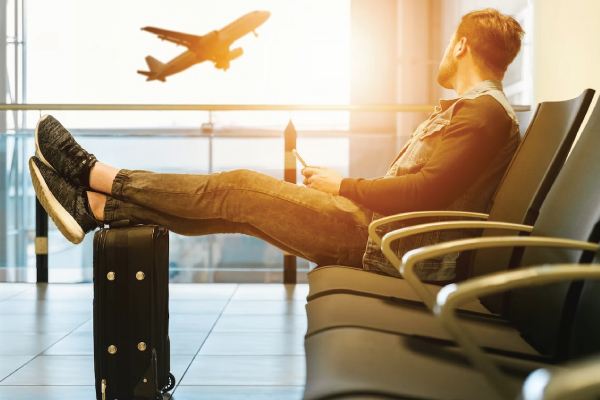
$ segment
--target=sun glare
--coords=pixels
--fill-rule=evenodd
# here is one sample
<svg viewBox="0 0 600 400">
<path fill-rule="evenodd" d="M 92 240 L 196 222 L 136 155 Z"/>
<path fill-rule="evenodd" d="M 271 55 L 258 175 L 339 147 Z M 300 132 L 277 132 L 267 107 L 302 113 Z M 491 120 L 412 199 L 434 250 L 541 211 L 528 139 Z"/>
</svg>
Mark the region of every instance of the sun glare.
<svg viewBox="0 0 600 400">
<path fill-rule="evenodd" d="M 175 0 L 167 2 L 158 0 L 105 0 L 102 4 L 72 0 L 29 0 L 28 5 L 28 103 L 96 103 L 221 104 L 349 104 L 350 68 L 350 0 L 255 0 L 221 0 L 217 1 Z M 208 61 L 167 78 L 167 83 L 147 81 L 135 71 L 147 69 L 144 57 L 150 55 L 163 62 L 167 62 L 186 50 L 139 29 L 145 25 L 197 35 L 221 29 L 246 13 L 255 10 L 271 11 L 271 16 L 257 31 L 259 37 L 249 34 L 234 43 L 230 48 L 243 47 L 244 55 L 232 61 L 229 71 L 218 70 Z M 151 124 L 164 126 L 197 124 L 198 114 L 192 116 L 181 113 L 175 117 L 154 113 Z M 111 121 L 118 126 L 126 126 L 133 113 L 111 113 Z M 221 117 L 244 122 L 246 118 L 232 115 Z M 97 122 L 106 128 L 106 117 Z M 81 126 L 89 126 L 90 120 L 87 116 L 87 123 L 81 122 Z M 269 116 L 264 115 L 262 121 L 268 123 Z M 283 117 L 273 116 L 278 123 Z"/>
</svg>

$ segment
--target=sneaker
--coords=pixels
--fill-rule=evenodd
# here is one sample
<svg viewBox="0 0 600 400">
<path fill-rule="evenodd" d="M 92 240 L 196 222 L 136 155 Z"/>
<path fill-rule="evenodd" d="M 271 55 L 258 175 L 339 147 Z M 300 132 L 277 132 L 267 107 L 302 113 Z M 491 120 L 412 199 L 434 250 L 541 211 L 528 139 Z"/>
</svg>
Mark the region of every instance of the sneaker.
<svg viewBox="0 0 600 400">
<path fill-rule="evenodd" d="M 86 189 L 69 182 L 36 157 L 32 157 L 29 162 L 30 173 L 35 191 L 41 204 L 64 236 L 71 242 L 75 244 L 81 243 L 86 233 L 91 231 L 98 227 L 103 227 L 103 223 L 95 219 L 91 210 L 87 196 Z"/>
<path fill-rule="evenodd" d="M 35 131 L 36 156 L 40 160 L 47 166 L 71 182 L 79 186 L 90 189 L 89 182 L 89 177 L 91 168 L 97 161 L 96 157 L 83 149 L 76 141 L 66 128 L 63 127 L 60 122 L 50 115 L 44 115 L 38 122 Z"/>
</svg>

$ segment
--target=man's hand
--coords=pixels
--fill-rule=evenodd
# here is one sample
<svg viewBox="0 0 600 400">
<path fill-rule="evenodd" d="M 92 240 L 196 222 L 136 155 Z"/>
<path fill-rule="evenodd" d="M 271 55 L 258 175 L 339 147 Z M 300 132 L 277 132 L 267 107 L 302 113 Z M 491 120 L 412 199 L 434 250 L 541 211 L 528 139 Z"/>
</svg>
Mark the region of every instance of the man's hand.
<svg viewBox="0 0 600 400">
<path fill-rule="evenodd" d="M 323 167 L 306 167 L 301 172 L 305 177 L 303 183 L 306 187 L 321 191 L 330 194 L 339 195 L 339 188 L 343 178 L 335 171 L 331 169 Z"/>
</svg>

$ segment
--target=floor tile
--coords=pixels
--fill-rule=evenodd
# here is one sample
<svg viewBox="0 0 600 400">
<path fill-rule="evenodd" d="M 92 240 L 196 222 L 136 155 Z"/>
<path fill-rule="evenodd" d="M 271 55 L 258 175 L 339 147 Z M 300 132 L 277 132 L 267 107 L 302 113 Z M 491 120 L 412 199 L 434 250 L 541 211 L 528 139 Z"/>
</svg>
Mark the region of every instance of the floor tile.
<svg viewBox="0 0 600 400">
<path fill-rule="evenodd" d="M 297 386 L 304 385 L 305 377 L 305 365 L 304 356 L 197 356 L 181 382 L 181 385 L 213 385 L 218 386 L 222 385 L 243 386 L 248 385 L 257 386 Z"/>
<path fill-rule="evenodd" d="M 34 356 L 25 356 L 22 355 L 18 356 L 0 356 L 0 382 L 12 373 L 14 372 L 31 360 Z M 0 398 L 4 398 L 1 395 Z"/>
<path fill-rule="evenodd" d="M 79 333 L 73 332 L 55 344 L 42 354 L 46 356 L 55 356 L 59 355 L 66 356 L 93 356 L 93 335 L 91 332 L 87 333 Z"/>
<path fill-rule="evenodd" d="M 210 331 L 219 317 L 219 315 L 171 315 L 170 317 L 169 332 L 193 332 Z"/>
<path fill-rule="evenodd" d="M 66 335 L 63 333 L 21 333 L 15 332 L 13 333 L 5 332 L 0 334 L 0 355 L 13 355 L 36 356 L 44 351 Z"/>
<path fill-rule="evenodd" d="M 94 384 L 93 356 L 38 356 L 27 364 L 0 383 L 0 385 L 19 386 L 19 385 L 28 386 L 72 386 L 70 385 L 83 386 Z"/>
<path fill-rule="evenodd" d="M 194 355 L 178 355 L 176 356 L 172 355 L 170 360 L 171 366 L 171 372 L 175 377 L 178 383 L 182 378 L 182 377 L 194 359 Z"/>
<path fill-rule="evenodd" d="M 39 356 L 17 371 L 0 383 L 3 386 L 79 386 L 94 385 L 93 356 Z M 171 356 L 171 371 L 177 380 L 181 378 L 194 358 L 191 354 L 186 356 Z M 0 356 L 0 360 L 4 359 Z"/>
<path fill-rule="evenodd" d="M 196 355 L 208 335 L 208 331 L 203 332 L 169 332 L 171 351 L 171 355 Z"/>
<path fill-rule="evenodd" d="M 237 287 L 237 284 L 169 284 L 170 299 L 175 300 L 229 300 Z"/>
<path fill-rule="evenodd" d="M 212 331 L 213 332 L 300 332 L 305 333 L 307 329 L 307 320 L 306 316 L 300 315 L 222 315 L 217 322 Z"/>
<path fill-rule="evenodd" d="M 31 290 L 35 288 L 35 284 L 19 283 L 0 283 L 0 301 L 7 300 L 5 299 L 11 298 L 11 299 L 20 294 L 26 291 Z"/>
<path fill-rule="evenodd" d="M 301 386 L 205 386 L 179 386 L 173 395 L 173 400 L 237 400 L 241 399 L 248 400 L 301 400 L 305 389 Z"/>
<path fill-rule="evenodd" d="M 305 372 L 303 336 L 306 331 L 305 300 L 308 290 L 307 285 L 246 284 L 170 284 L 170 309 L 171 369 L 177 380 L 182 381 L 176 392 L 175 400 L 197 399 L 228 400 L 243 398 L 253 400 L 298 400 L 302 398 Z M 93 288 L 91 284 L 23 284 L 0 284 L 0 399 L 23 400 L 62 400 L 94 398 L 92 311 Z"/>
<path fill-rule="evenodd" d="M 304 334 L 294 332 L 264 333 L 216 333 L 212 332 L 200 350 L 199 355 L 304 355 Z"/>
<path fill-rule="evenodd" d="M 74 331 L 72 332 L 77 333 L 89 332 L 92 333 L 93 331 L 93 317 L 86 322 L 80 326 Z"/>
<path fill-rule="evenodd" d="M 72 314 L 50 315 L 37 315 L 33 314 L 25 315 L 0 315 L 0 332 L 63 332 L 66 334 L 80 326 L 91 318 L 91 314 L 88 313 L 84 314 Z"/>
<path fill-rule="evenodd" d="M 224 315 L 241 314 L 248 315 L 252 314 L 275 315 L 306 315 L 305 305 L 306 301 L 230 301 L 223 312 Z"/>
<path fill-rule="evenodd" d="M 12 300 L 85 300 L 87 299 L 91 301 L 93 297 L 93 284 L 47 284 L 37 283 L 33 289 L 15 296 Z"/>
<path fill-rule="evenodd" d="M 188 301 L 180 300 L 172 300 L 169 304 L 169 310 L 171 315 L 180 314 L 196 315 L 203 314 L 220 314 L 226 306 L 227 302 L 226 300 L 213 301 L 205 300 Z"/>
<path fill-rule="evenodd" d="M 21 315 L 26 314 L 67 314 L 76 313 L 74 314 L 92 313 L 93 309 L 92 298 L 84 300 L 70 301 L 62 300 L 58 301 L 30 300 L 18 300 L 10 299 L 0 302 L 0 315 L 17 314 Z"/>
<path fill-rule="evenodd" d="M 290 300 L 305 301 L 309 291 L 308 285 L 306 284 L 289 285 L 275 284 L 240 284 L 231 299 L 232 300 Z"/>
<path fill-rule="evenodd" d="M 95 399 L 95 390 L 94 386 L 8 386 L 0 386 L 0 399 L 15 400 L 78 400 Z"/>
</svg>

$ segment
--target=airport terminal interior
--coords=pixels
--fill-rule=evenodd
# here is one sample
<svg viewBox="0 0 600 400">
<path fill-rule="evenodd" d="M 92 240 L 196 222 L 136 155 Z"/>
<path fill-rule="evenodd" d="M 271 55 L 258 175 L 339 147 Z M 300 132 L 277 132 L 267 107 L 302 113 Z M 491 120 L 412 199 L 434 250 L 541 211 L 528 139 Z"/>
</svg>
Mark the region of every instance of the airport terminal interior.
<svg viewBox="0 0 600 400">
<path fill-rule="evenodd" d="M 0 56 L 0 150 L 0 400 L 317 400 L 600 399 L 600 113 L 600 0 L 105 0 L 0 0 L 0 34 L 7 38 Z M 272 203 L 254 208 L 263 221 L 230 219 L 242 229 L 229 234 L 226 216 L 174 216 L 173 228 L 131 220 L 102 221 L 75 240 L 65 233 L 70 223 L 83 224 L 69 209 L 80 200 L 94 216 L 93 197 L 76 185 L 77 200 L 64 202 L 47 177 L 69 172 L 53 165 L 46 147 L 68 134 L 104 164 L 120 170 L 218 177 L 229 171 L 249 170 L 280 181 L 291 195 L 325 191 L 303 175 L 305 166 L 323 167 L 338 179 L 322 201 L 337 206 L 320 233 L 308 227 L 318 219 L 272 208 Z M 387 178 L 408 187 L 400 176 L 421 176 L 429 194 L 462 178 L 454 175 L 435 182 L 433 164 L 458 130 L 454 121 L 481 121 L 488 109 L 476 111 L 465 120 L 463 104 L 491 97 L 510 127 L 510 153 L 475 151 L 468 157 L 445 155 L 452 168 L 506 160 L 492 184 L 481 182 L 491 168 L 461 169 L 473 180 L 440 209 L 425 193 L 394 197 L 395 208 L 377 208 L 385 192 L 373 189 Z M 469 13 L 491 9 L 509 23 L 478 42 L 478 29 L 456 31 Z M 341 224 L 351 207 L 364 215 L 364 245 L 358 249 L 337 239 L 359 228 L 354 219 L 339 237 L 328 232 Z M 520 49 L 500 76 L 491 66 L 510 45 L 507 31 L 521 27 Z M 337 252 L 335 257 L 299 257 L 314 252 L 287 245 L 288 237 L 300 237 Z M 150 202 L 162 219 L 175 205 L 158 188 Z M 229 192 L 213 208 L 227 216 L 233 208 Z M 458 88 L 467 68 L 474 68 L 482 79 Z M 196 221 L 197 233 L 176 233 L 179 221 Z M 443 59 L 455 61 L 452 80 L 442 81 Z M 488 120 L 476 126 L 480 136 L 501 128 Z M 191 196 L 187 210 L 210 208 Z M 44 130 L 54 118 L 65 128 Z M 262 226 L 278 226 L 271 236 Z M 210 191 L 200 184 L 193 195 Z M 489 30 L 497 22 L 479 22 Z M 82 156 L 71 148 L 64 153 Z"/>
</svg>

